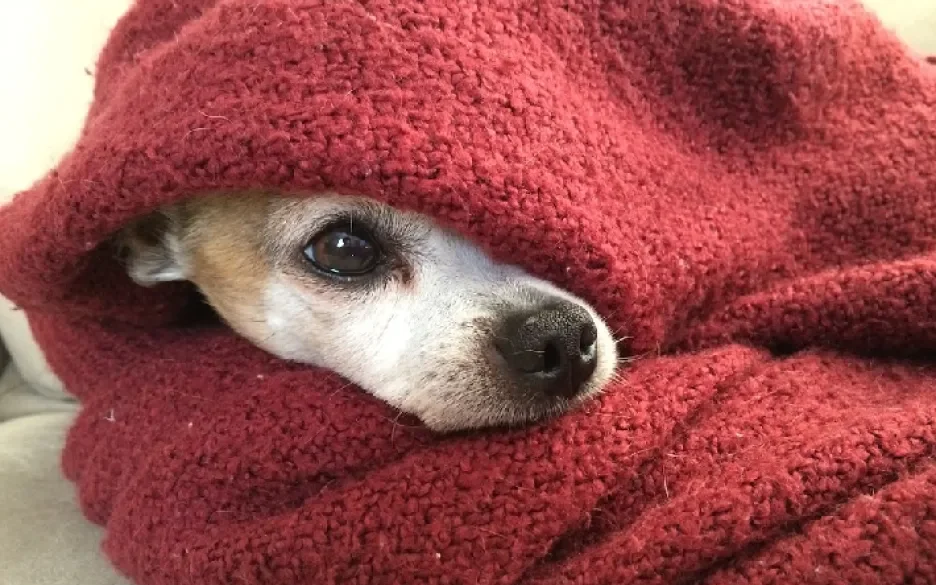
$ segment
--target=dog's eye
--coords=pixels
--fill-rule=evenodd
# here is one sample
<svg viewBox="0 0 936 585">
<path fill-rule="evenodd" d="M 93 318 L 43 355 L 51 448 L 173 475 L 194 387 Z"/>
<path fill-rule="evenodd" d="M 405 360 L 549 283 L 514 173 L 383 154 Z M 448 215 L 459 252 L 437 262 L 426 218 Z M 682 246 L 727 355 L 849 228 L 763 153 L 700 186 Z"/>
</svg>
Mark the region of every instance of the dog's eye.
<svg viewBox="0 0 936 585">
<path fill-rule="evenodd" d="M 349 224 L 340 224 L 327 227 L 312 238 L 304 249 L 304 256 L 319 270 L 338 276 L 360 276 L 371 272 L 378 264 L 381 253 L 376 242 L 366 231 L 354 228 Z"/>
</svg>

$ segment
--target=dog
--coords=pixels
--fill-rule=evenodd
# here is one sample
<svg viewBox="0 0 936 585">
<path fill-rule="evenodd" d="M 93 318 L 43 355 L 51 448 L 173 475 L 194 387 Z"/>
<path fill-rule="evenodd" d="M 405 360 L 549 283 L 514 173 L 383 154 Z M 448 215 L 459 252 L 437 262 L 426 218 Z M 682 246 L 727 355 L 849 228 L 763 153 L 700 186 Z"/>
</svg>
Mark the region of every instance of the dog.
<svg viewBox="0 0 936 585">
<path fill-rule="evenodd" d="M 136 283 L 146 287 L 169 281 L 191 281 L 221 318 L 241 336 L 278 357 L 332 370 L 390 405 L 419 418 L 428 428 L 440 432 L 525 424 L 564 413 L 597 394 L 611 380 L 618 360 L 614 340 L 606 324 L 585 301 L 513 266 L 495 262 L 477 246 L 425 216 L 363 198 L 329 194 L 309 198 L 247 193 L 197 197 L 163 209 L 128 226 L 117 237 L 127 272 Z"/>
</svg>

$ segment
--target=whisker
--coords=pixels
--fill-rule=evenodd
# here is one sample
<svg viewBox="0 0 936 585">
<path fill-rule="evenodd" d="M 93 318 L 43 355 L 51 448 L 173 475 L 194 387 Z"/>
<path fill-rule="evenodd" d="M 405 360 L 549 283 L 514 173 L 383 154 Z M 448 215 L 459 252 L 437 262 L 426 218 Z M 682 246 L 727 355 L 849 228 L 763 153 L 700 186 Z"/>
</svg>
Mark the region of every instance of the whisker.
<svg viewBox="0 0 936 585">
<path fill-rule="evenodd" d="M 411 425 L 401 424 L 398 420 L 406 414 L 403 410 L 397 408 L 397 415 L 392 419 L 388 417 L 382 416 L 380 417 L 392 424 L 391 435 L 390 437 L 391 443 L 394 441 L 397 428 L 412 429 L 416 429 L 421 428 L 417 425 Z"/>
<path fill-rule="evenodd" d="M 619 357 L 618 360 L 618 364 L 629 364 L 646 358 L 654 354 L 648 353 L 641 354 L 635 354 L 635 355 Z"/>
<path fill-rule="evenodd" d="M 621 326 L 617 328 L 611 332 L 612 336 L 616 336 L 627 326 L 625 325 L 621 325 Z M 625 336 L 621 338 L 624 339 L 629 339 L 632 337 L 626 336 Z"/>
<path fill-rule="evenodd" d="M 343 391 L 355 385 L 352 381 L 347 383 L 340 386 L 336 389 L 328 394 L 328 398 L 332 398 Z"/>
<path fill-rule="evenodd" d="M 271 340 L 275 337 L 278 332 L 275 330 L 271 330 L 270 334 L 263 339 L 262 342 L 265 343 Z"/>
<path fill-rule="evenodd" d="M 393 317 L 391 316 L 397 314 L 397 308 L 402 297 L 398 296 L 394 301 L 393 309 L 390 313 L 391 317 L 386 320 L 383 328 L 380 334 L 375 338 L 381 339 L 385 336 L 390 324 Z"/>
<path fill-rule="evenodd" d="M 512 356 L 516 356 L 531 353 L 529 354 L 542 355 L 547 352 L 540 350 L 536 350 L 529 349 L 525 350 L 521 350 L 510 354 Z"/>
</svg>

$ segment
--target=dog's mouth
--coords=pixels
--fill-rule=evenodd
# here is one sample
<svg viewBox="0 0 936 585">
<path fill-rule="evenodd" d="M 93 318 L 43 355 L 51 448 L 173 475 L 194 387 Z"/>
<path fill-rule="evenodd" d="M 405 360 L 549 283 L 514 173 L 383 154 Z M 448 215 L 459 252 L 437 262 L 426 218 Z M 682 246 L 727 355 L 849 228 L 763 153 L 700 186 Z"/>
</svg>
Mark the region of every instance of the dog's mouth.
<svg viewBox="0 0 936 585">
<path fill-rule="evenodd" d="M 436 401 L 430 406 L 413 414 L 430 430 L 440 433 L 464 432 L 485 429 L 515 429 L 558 418 L 576 409 L 600 393 L 607 380 L 594 384 L 574 397 L 525 395 L 513 389 L 505 388 L 504 395 L 491 398 L 482 402 L 470 400 L 466 401 L 456 398 L 447 402 Z"/>
</svg>

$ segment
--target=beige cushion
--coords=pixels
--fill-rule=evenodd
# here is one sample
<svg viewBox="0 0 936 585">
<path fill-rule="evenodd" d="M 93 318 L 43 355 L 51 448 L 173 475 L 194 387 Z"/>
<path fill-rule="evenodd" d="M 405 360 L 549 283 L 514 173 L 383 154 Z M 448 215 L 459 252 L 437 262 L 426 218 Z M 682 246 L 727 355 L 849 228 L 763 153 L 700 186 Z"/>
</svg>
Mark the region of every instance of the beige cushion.
<svg viewBox="0 0 936 585">
<path fill-rule="evenodd" d="M 74 415 L 66 412 L 26 416 L 0 424 L 0 568 L 0 581 L 5 585 L 127 585 L 127 581 L 115 572 L 101 552 L 100 545 L 102 529 L 86 521 L 75 503 L 74 488 L 60 476 L 59 461 L 63 435 Z"/>
</svg>

